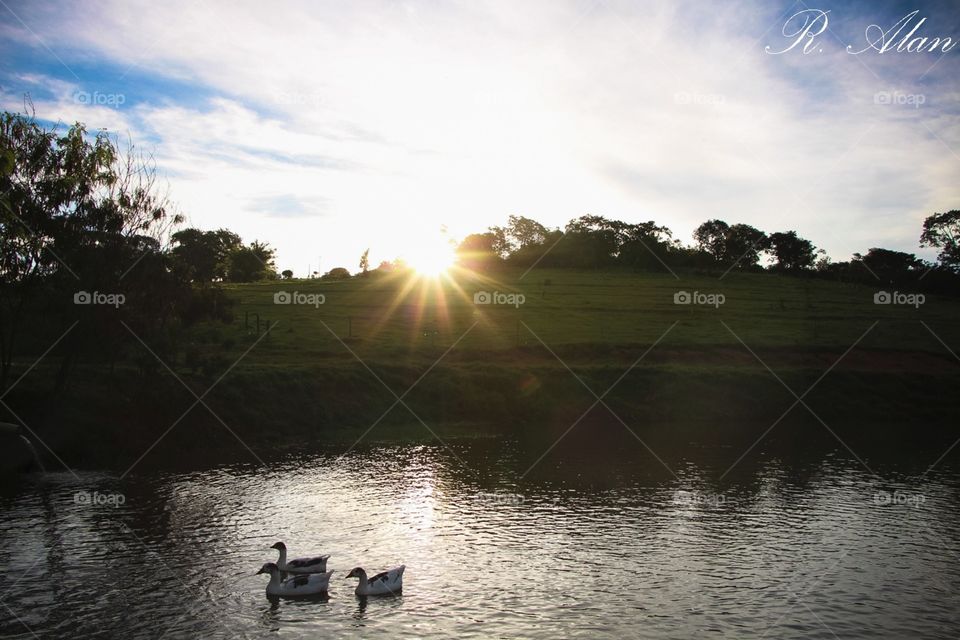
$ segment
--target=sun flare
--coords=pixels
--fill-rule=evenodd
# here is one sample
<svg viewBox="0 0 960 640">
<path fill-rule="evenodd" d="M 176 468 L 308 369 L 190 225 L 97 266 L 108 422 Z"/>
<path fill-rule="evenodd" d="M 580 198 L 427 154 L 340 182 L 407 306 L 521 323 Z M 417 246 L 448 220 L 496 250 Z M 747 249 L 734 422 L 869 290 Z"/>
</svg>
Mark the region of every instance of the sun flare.
<svg viewBox="0 0 960 640">
<path fill-rule="evenodd" d="M 443 239 L 432 240 L 427 239 L 413 247 L 405 257 L 405 262 L 418 274 L 425 277 L 435 278 L 445 274 L 454 264 L 456 260 L 456 256 L 453 246 Z"/>
</svg>

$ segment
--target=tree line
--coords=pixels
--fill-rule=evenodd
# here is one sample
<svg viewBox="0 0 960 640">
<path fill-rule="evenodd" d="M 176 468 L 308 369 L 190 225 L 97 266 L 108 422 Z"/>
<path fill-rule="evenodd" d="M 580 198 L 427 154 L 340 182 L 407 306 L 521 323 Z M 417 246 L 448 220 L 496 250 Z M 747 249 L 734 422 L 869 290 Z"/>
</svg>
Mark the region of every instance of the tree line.
<svg viewBox="0 0 960 640">
<path fill-rule="evenodd" d="M 920 235 L 920 246 L 940 249 L 936 262 L 930 263 L 911 253 L 875 247 L 863 254 L 855 253 L 850 261 L 833 262 L 825 252 L 793 230 L 768 233 L 744 223 L 729 224 L 721 219 L 707 220 L 695 229 L 692 244 L 688 245 L 673 237 L 671 229 L 653 222 L 629 223 L 594 215 L 585 215 L 569 221 L 563 229 L 551 229 L 532 219 L 511 214 L 506 225 L 489 227 L 486 232 L 468 235 L 457 247 L 461 263 L 469 268 L 483 270 L 502 266 L 529 267 L 533 265 L 558 268 L 601 268 L 620 267 L 657 271 L 673 270 L 770 272 L 830 278 L 835 280 L 911 284 L 930 290 L 957 292 L 960 281 L 960 251 L 956 242 L 960 236 L 960 209 L 943 213 L 935 213 L 925 218 Z"/>
</svg>

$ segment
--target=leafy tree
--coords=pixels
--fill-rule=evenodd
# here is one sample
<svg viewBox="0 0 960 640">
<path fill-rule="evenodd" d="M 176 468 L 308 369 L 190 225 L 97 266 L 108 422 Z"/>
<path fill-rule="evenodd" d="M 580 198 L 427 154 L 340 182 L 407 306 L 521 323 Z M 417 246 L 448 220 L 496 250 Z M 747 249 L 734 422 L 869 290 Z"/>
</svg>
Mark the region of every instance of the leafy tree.
<svg viewBox="0 0 960 640">
<path fill-rule="evenodd" d="M 491 227 L 490 231 L 494 234 L 496 241 L 495 249 L 503 256 L 513 253 L 520 249 L 545 244 L 549 232 L 546 227 L 534 220 L 521 216 L 509 215 L 506 227 Z"/>
<path fill-rule="evenodd" d="M 281 274 L 283 278 L 288 280 L 293 278 L 294 274 L 292 270 L 288 269 L 284 270 L 283 270 Z"/>
<path fill-rule="evenodd" d="M 904 252 L 879 248 L 871 248 L 865 256 L 855 252 L 853 263 L 860 263 L 866 267 L 868 271 L 884 281 L 892 283 L 911 281 L 915 279 L 919 270 L 924 267 L 924 263 L 913 254 Z"/>
<path fill-rule="evenodd" d="M 621 263 L 638 268 L 663 270 L 663 265 L 674 261 L 677 251 L 672 239 L 672 233 L 668 227 L 656 225 L 652 220 L 642 223 L 625 225 L 621 233 L 622 238 L 619 250 L 619 259 Z"/>
<path fill-rule="evenodd" d="M 455 248 L 459 263 L 470 270 L 482 271 L 499 262 L 500 258 L 496 249 L 498 240 L 494 231 L 469 235 Z"/>
<path fill-rule="evenodd" d="M 570 266 L 593 267 L 611 263 L 614 257 L 618 254 L 622 240 L 621 234 L 624 224 L 618 221 L 611 221 L 601 216 L 585 215 L 568 222 L 564 231 L 564 237 L 558 246 L 562 245 L 561 252 L 568 258 L 564 261 Z"/>
<path fill-rule="evenodd" d="M 350 277 L 350 272 L 345 268 L 341 267 L 337 267 L 332 269 L 322 276 L 325 279 L 345 279 Z"/>
<path fill-rule="evenodd" d="M 712 256 L 718 262 L 722 264 L 735 264 L 741 269 L 748 269 L 756 267 L 759 262 L 761 252 L 767 248 L 768 240 L 765 233 L 749 225 L 743 224 L 737 224 L 730 226 L 722 220 L 709 220 L 698 227 L 694 232 L 694 237 L 700 249 Z"/>
<path fill-rule="evenodd" d="M 735 262 L 739 269 L 749 269 L 757 266 L 760 259 L 760 253 L 768 248 L 768 239 L 765 233 L 749 225 L 743 224 L 735 224 L 730 227 L 726 243 L 726 262 Z"/>
<path fill-rule="evenodd" d="M 541 262 L 546 262 L 546 266 L 557 266 L 583 268 L 594 268 L 606 266 L 613 264 L 616 245 L 611 233 L 607 231 L 590 231 L 585 230 L 564 233 L 560 241 L 543 248 L 544 250 L 551 246 L 555 247 L 547 255 L 549 259 Z M 543 255 L 546 251 L 539 251 L 536 259 Z"/>
<path fill-rule="evenodd" d="M 367 275 L 369 268 L 369 248 L 363 252 L 360 260 L 359 265 L 362 275 L 365 276 Z"/>
<path fill-rule="evenodd" d="M 505 228 L 496 226 L 488 228 L 488 233 L 492 236 L 491 247 L 493 251 L 499 258 L 503 259 L 507 258 L 511 250 L 510 240 L 508 240 Z"/>
<path fill-rule="evenodd" d="M 729 225 L 724 221 L 717 219 L 713 219 L 703 223 L 694 230 L 693 235 L 698 247 L 703 251 L 710 255 L 718 262 L 726 262 L 727 247 L 726 242 L 730 229 Z"/>
<path fill-rule="evenodd" d="M 794 230 L 785 232 L 776 232 L 770 235 L 768 241 L 768 249 L 776 261 L 775 269 L 785 271 L 797 271 L 812 268 L 816 259 L 816 249 L 811 242 L 798 236 Z"/>
<path fill-rule="evenodd" d="M 126 325 L 162 355 L 170 341 L 166 338 L 192 303 L 189 284 L 177 278 L 162 249 L 171 227 L 183 221 L 157 187 L 155 167 L 131 146 L 122 151 L 104 130 L 90 136 L 79 122 L 63 132 L 41 127 L 30 115 L 3 113 L 0 117 L 0 241 L 0 387 L 6 386 L 15 349 L 42 348 L 46 333 L 61 334 L 63 317 L 84 320 L 82 328 L 63 335 L 56 349 L 61 361 L 56 377 L 56 390 L 61 389 L 82 352 L 113 361 L 129 338 L 128 329 L 118 322 L 121 312 Z M 127 298 L 125 306 L 74 304 L 83 292 L 107 292 Z"/>
<path fill-rule="evenodd" d="M 243 245 L 239 235 L 225 229 L 214 231 L 203 231 L 192 227 L 174 233 L 170 238 L 175 244 L 171 251 L 175 266 L 190 280 L 205 284 L 217 280 L 225 280 L 229 274 L 231 254 Z"/>
<path fill-rule="evenodd" d="M 241 246 L 230 252 L 228 278 L 231 282 L 252 282 L 266 279 L 275 278 L 276 273 L 274 263 L 275 250 L 270 248 L 268 244 L 254 241 L 248 246 Z"/>
<path fill-rule="evenodd" d="M 921 246 L 939 248 L 938 262 L 943 267 L 955 271 L 960 271 L 960 222 L 960 210 L 953 210 L 945 213 L 935 213 L 924 220 L 922 233 L 920 239 Z"/>
<path fill-rule="evenodd" d="M 546 230 L 541 242 L 530 243 L 523 246 L 519 246 L 510 253 L 508 261 L 515 265 L 528 265 L 539 264 L 543 266 L 563 266 L 560 254 L 554 255 L 551 248 L 555 248 L 564 234 L 559 230 Z"/>
</svg>

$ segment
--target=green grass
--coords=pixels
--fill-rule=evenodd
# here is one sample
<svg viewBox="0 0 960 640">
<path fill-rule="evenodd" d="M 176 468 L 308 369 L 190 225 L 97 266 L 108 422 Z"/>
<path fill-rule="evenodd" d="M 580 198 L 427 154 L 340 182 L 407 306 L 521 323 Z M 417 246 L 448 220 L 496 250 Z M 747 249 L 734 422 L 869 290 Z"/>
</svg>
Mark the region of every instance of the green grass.
<svg viewBox="0 0 960 640">
<path fill-rule="evenodd" d="M 617 346 L 648 345 L 657 340 L 676 322 L 661 346 L 675 348 L 734 347 L 743 349 L 736 336 L 755 349 L 772 348 L 846 350 L 875 322 L 879 322 L 861 344 L 863 349 L 925 352 L 950 356 L 924 323 L 951 348 L 960 348 L 960 303 L 956 299 L 930 296 L 921 307 L 875 305 L 872 295 L 882 288 L 764 274 L 729 274 L 726 278 L 663 274 L 534 269 L 524 276 L 520 271 L 497 274 L 495 283 L 471 275 L 435 283 L 410 283 L 405 279 L 354 279 L 337 282 L 307 280 L 227 286 L 228 294 L 236 300 L 233 335 L 255 337 L 254 314 L 260 314 L 261 327 L 276 323 L 272 333 L 248 357 L 261 364 L 306 364 L 348 352 L 341 339 L 364 360 L 385 360 L 418 355 L 429 357 L 457 342 L 457 357 L 489 358 L 490 352 L 545 345 L 555 350 L 577 354 L 576 345 L 592 345 L 586 352 Z M 523 293 L 526 301 L 521 307 L 473 304 L 473 294 L 479 290 Z M 673 298 L 677 291 L 724 294 L 725 302 L 721 307 L 675 305 Z M 325 303 L 319 306 L 273 304 L 273 295 L 279 291 L 325 295 Z"/>
</svg>

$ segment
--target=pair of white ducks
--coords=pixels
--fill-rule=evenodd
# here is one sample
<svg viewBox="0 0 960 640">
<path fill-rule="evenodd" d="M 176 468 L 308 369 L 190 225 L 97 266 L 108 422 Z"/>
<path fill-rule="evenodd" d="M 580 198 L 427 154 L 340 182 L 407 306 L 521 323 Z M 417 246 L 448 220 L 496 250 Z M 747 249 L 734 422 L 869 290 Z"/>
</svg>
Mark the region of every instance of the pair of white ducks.
<svg viewBox="0 0 960 640">
<path fill-rule="evenodd" d="M 266 590 L 267 596 L 295 597 L 315 595 L 327 592 L 332 571 L 325 571 L 329 555 L 300 558 L 288 560 L 286 545 L 282 542 L 278 542 L 270 547 L 279 551 L 278 563 L 265 563 L 257 574 L 268 573 L 270 577 Z M 405 564 L 378 574 L 368 579 L 366 572 L 360 567 L 354 568 L 346 578 L 360 578 L 355 593 L 359 596 L 400 594 L 402 587 L 402 580 Z M 288 578 L 287 574 L 294 576 Z"/>
</svg>

